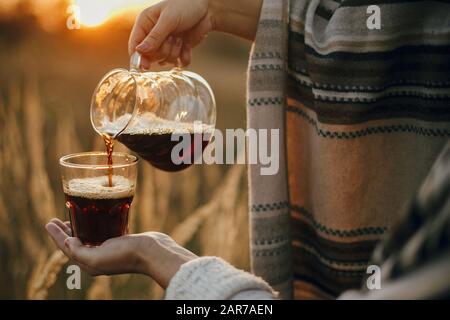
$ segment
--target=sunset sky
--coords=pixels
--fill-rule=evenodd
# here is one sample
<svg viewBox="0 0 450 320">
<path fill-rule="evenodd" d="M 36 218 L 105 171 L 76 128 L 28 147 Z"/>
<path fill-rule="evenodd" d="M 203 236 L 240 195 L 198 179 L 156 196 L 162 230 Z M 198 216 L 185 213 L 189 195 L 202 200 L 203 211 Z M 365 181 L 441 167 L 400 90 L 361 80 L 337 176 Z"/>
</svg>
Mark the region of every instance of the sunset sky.
<svg viewBox="0 0 450 320">
<path fill-rule="evenodd" d="M 101 24 L 105 22 L 116 15 L 134 11 L 141 9 L 149 5 L 153 2 L 157 2 L 157 0 L 87 0 L 74 0 L 69 3 L 75 4 L 80 10 L 80 21 L 84 26 L 93 27 Z"/>
<path fill-rule="evenodd" d="M 11 0 L 2 0 L 0 3 L 0 13 L 7 14 L 16 10 L 17 6 L 21 2 L 26 2 L 33 14 L 37 16 L 45 28 L 53 23 L 56 7 L 60 10 L 61 5 L 66 6 L 67 10 L 64 15 L 69 16 L 74 13 L 78 17 L 82 27 L 95 27 L 100 25 L 119 15 L 134 17 L 136 12 L 154 3 L 158 2 L 158 0 L 41 0 L 37 1 Z"/>
</svg>

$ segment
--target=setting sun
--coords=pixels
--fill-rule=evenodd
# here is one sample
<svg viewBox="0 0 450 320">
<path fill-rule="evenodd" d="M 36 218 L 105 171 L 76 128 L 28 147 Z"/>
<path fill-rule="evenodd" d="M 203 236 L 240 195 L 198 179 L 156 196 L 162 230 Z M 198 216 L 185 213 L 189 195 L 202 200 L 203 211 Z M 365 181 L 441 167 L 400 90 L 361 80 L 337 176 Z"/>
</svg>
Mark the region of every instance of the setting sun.
<svg viewBox="0 0 450 320">
<path fill-rule="evenodd" d="M 158 1 L 138 0 L 74 0 L 73 3 L 77 9 L 77 18 L 81 25 L 88 27 L 95 27 L 104 23 L 114 16 L 129 10 L 138 9 L 147 6 L 153 2 L 157 2 Z"/>
<path fill-rule="evenodd" d="M 80 0 L 76 0 L 74 5 L 77 5 L 79 9 L 79 20 L 82 25 L 90 27 L 94 27 L 99 25 L 105 22 L 111 14 L 111 9 L 112 11 L 111 5 L 113 1 L 102 1 Z"/>
</svg>

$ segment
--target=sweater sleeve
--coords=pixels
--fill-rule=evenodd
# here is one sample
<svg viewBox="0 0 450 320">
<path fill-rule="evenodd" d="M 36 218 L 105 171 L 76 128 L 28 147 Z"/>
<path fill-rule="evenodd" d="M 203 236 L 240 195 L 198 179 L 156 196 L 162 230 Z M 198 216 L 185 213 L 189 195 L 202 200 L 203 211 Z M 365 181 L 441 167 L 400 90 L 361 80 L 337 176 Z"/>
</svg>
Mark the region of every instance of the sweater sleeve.
<svg viewBox="0 0 450 320">
<path fill-rule="evenodd" d="M 201 257 L 183 264 L 179 270 L 171 280 L 167 289 L 165 299 L 170 300 L 226 300 L 231 299 L 235 300 L 256 299 L 277 299 L 277 293 L 262 279 L 244 271 L 238 269 L 218 257 Z"/>
</svg>

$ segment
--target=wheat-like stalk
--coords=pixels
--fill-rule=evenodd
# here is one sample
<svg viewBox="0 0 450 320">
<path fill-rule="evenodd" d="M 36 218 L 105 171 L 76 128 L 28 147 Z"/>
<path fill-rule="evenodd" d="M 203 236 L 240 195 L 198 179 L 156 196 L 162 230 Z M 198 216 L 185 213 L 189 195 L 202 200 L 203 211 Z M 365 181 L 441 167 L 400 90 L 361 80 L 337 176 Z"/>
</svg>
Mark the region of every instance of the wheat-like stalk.
<svg viewBox="0 0 450 320">
<path fill-rule="evenodd" d="M 5 124 L 2 128 L 2 166 L 7 170 L 2 170 L 2 178 L 0 182 L 0 186 L 4 197 L 4 205 L 2 209 L 4 215 L 9 217 L 10 227 L 4 234 L 8 234 L 8 239 L 12 239 L 9 249 L 12 253 L 22 248 L 28 252 L 27 256 L 18 257 L 18 263 L 28 265 L 28 263 L 33 261 L 41 248 L 37 238 L 37 230 L 33 225 L 33 212 L 30 212 L 28 202 L 23 200 L 23 195 L 27 193 L 28 182 L 27 177 L 27 154 L 24 145 L 24 137 L 22 133 L 22 127 L 18 120 L 23 111 L 21 106 L 20 89 L 20 85 L 16 82 L 12 82 L 9 89 L 8 107 L 4 114 Z M 21 275 L 26 273 L 25 267 L 15 270 L 15 274 Z"/>
<path fill-rule="evenodd" d="M 88 290 L 87 294 L 87 298 L 90 300 L 111 300 L 113 296 L 112 297 L 111 286 L 111 277 L 107 276 L 99 276 L 95 278 L 95 279 Z"/>
<path fill-rule="evenodd" d="M 0 195 L 0 239 L 3 238 L 7 243 L 11 245 L 13 243 L 14 237 L 13 233 L 11 231 L 11 220 L 6 209 L 7 208 L 1 192 Z"/>
<path fill-rule="evenodd" d="M 4 159 L 4 164 L 11 173 L 14 183 L 20 187 L 24 186 L 27 172 L 26 169 L 26 157 L 17 155 L 26 155 L 25 151 L 22 132 L 16 116 L 22 112 L 20 105 L 20 91 L 18 82 L 10 85 L 9 95 L 10 99 L 9 104 L 8 113 L 5 117 L 5 126 L 3 126 L 4 148 L 2 152 Z"/>
<path fill-rule="evenodd" d="M 185 245 L 195 234 L 201 225 L 207 217 L 219 212 L 224 203 L 230 201 L 234 201 L 234 197 L 239 193 L 236 189 L 242 170 L 241 166 L 233 166 L 227 174 L 224 180 L 223 185 L 217 188 L 211 200 L 206 204 L 194 211 L 191 215 L 178 225 L 174 229 L 171 234 L 172 238 L 181 245 Z M 214 232 L 210 234 L 217 236 Z"/>
<path fill-rule="evenodd" d="M 4 152 L 4 145 L 6 141 L 4 140 L 6 140 L 4 136 L 4 129 L 0 132 L 1 136 L 0 137 L 0 174 L 1 174 L 6 170 L 6 166 L 4 164 L 4 158 L 3 160 Z M 6 113 L 5 104 L 3 100 L 3 98 L 0 94 L 0 128 L 4 128 L 5 128 L 6 124 Z"/>
<path fill-rule="evenodd" d="M 223 170 L 221 170 L 220 166 L 216 164 L 217 165 L 212 165 L 204 166 L 204 168 L 202 171 L 202 175 L 201 180 L 205 190 L 213 190 L 219 185 L 221 180 L 223 177 Z"/>
<path fill-rule="evenodd" d="M 191 240 L 207 216 L 208 216 L 217 210 L 219 206 L 217 201 L 211 201 L 196 210 L 187 218 L 175 227 L 171 234 L 171 236 L 176 242 L 182 246 L 186 245 L 189 240 Z"/>
<path fill-rule="evenodd" d="M 0 192 L 0 237 L 6 237 L 11 234 L 8 231 L 10 220 L 8 214 L 6 205 L 3 200 L 3 194 Z M 2 156 L 4 151 L 3 148 L 4 144 L 3 137 L 0 137 L 1 144 L 0 145 L 0 176 L 1 180 L 0 181 L 4 181 L 5 177 L 3 177 L 3 173 L 6 168 L 4 165 L 3 157 Z M 5 114 L 1 112 L 0 117 L 0 125 L 3 129 L 5 125 Z M 0 109 L 4 111 L 4 106 L 2 97 L 0 95 Z M 0 182 L 0 190 L 1 192 L 2 186 Z"/>
<path fill-rule="evenodd" d="M 156 211 L 156 190 L 157 186 L 155 184 L 155 169 L 148 164 L 142 162 L 140 167 L 141 171 L 142 182 L 140 186 L 138 186 L 139 192 L 139 203 L 139 210 L 138 210 L 140 227 L 139 230 L 141 231 L 158 230 L 159 226 Z"/>
<path fill-rule="evenodd" d="M 247 192 L 242 192 L 242 193 L 233 214 L 232 225 L 229 231 L 229 239 L 225 246 L 228 248 L 226 255 L 226 259 L 235 266 L 242 269 L 249 270 L 250 265 L 249 254 L 249 233 L 248 231 L 249 227 L 248 204 L 248 197 Z M 246 191 L 244 183 L 242 189 Z"/>
<path fill-rule="evenodd" d="M 180 206 L 179 210 L 183 217 L 187 215 L 195 209 L 198 205 L 200 196 L 201 196 L 200 190 L 200 186 L 201 180 L 199 179 L 200 171 L 198 170 L 198 166 L 193 165 L 188 169 L 181 172 L 181 183 L 179 183 L 180 202 Z"/>
<path fill-rule="evenodd" d="M 219 206 L 215 214 L 208 217 L 203 225 L 199 234 L 200 242 L 202 245 L 202 254 L 209 255 L 217 255 L 229 260 L 233 260 L 235 249 L 233 245 L 242 246 L 242 242 L 238 243 L 232 243 L 234 231 L 239 227 L 236 224 L 236 214 L 243 212 L 238 210 L 238 204 L 239 196 L 242 192 L 242 186 L 241 179 L 244 166 L 238 165 L 234 165 L 228 172 L 222 188 L 220 191 L 221 196 L 218 200 Z"/>
<path fill-rule="evenodd" d="M 155 175 L 154 182 L 156 190 L 156 210 L 155 219 L 157 223 L 157 230 L 163 231 L 165 225 L 168 217 L 171 213 L 171 194 L 173 187 L 177 181 L 178 175 L 177 173 L 172 173 L 164 172 L 160 170 L 154 170 Z"/>
<path fill-rule="evenodd" d="M 67 263 L 68 259 L 59 249 L 52 254 L 47 261 L 45 252 L 41 253 L 36 266 L 29 281 L 27 295 L 28 299 L 33 299 L 40 300 L 48 298 L 48 291 L 53 285 L 56 281 L 59 274 L 63 266 Z"/>
<path fill-rule="evenodd" d="M 64 110 L 64 114 L 58 117 L 55 139 L 56 149 L 56 155 L 55 155 L 57 159 L 64 155 L 77 152 L 81 152 L 83 149 L 79 140 L 76 130 L 75 123 L 71 120 L 75 118 L 74 117 L 70 108 L 66 110 Z"/>
<path fill-rule="evenodd" d="M 27 147 L 29 154 L 31 173 L 29 177 L 30 193 L 33 207 L 36 214 L 40 219 L 41 223 L 44 224 L 56 215 L 54 196 L 45 167 L 45 149 L 43 143 L 44 139 L 43 134 L 43 128 L 44 124 L 43 120 L 36 79 L 27 81 L 27 94 L 25 98 L 25 123 L 27 131 Z"/>
</svg>

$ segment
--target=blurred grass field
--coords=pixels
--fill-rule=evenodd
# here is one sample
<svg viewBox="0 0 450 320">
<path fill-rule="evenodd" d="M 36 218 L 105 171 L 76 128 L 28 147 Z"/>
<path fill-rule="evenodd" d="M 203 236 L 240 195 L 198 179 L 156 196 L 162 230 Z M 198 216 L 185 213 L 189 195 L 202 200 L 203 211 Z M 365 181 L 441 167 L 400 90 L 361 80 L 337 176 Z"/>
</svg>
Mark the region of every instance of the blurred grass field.
<svg viewBox="0 0 450 320">
<path fill-rule="evenodd" d="M 106 72 L 116 67 L 128 67 L 127 42 L 131 26 L 129 22 L 113 20 L 95 29 L 66 30 L 63 10 L 59 28 L 50 32 L 44 31 L 34 16 L 27 11 L 26 6 L 0 17 L 0 258 L 0 299 L 154 299 L 163 297 L 163 291 L 149 278 L 139 275 L 126 275 L 93 278 L 82 273 L 82 290 L 69 290 L 65 287 L 67 259 L 57 251 L 44 230 L 45 223 L 53 217 L 66 218 L 58 163 L 59 157 L 68 153 L 104 149 L 103 143 L 91 127 L 89 116 L 89 106 L 91 95 L 97 83 Z M 249 268 L 248 247 L 247 186 L 244 166 L 194 166 L 179 173 L 166 173 L 155 169 L 141 160 L 139 171 L 138 190 L 132 206 L 130 227 L 133 233 L 151 230 L 167 233 L 199 255 L 218 255 L 244 270 Z M 245 128 L 245 76 L 249 47 L 248 43 L 223 35 L 213 34 L 194 51 L 193 64 L 188 68 L 200 74 L 209 82 L 215 93 L 217 101 L 217 128 Z M 117 145 L 116 150 L 126 150 L 123 146 Z"/>
</svg>

